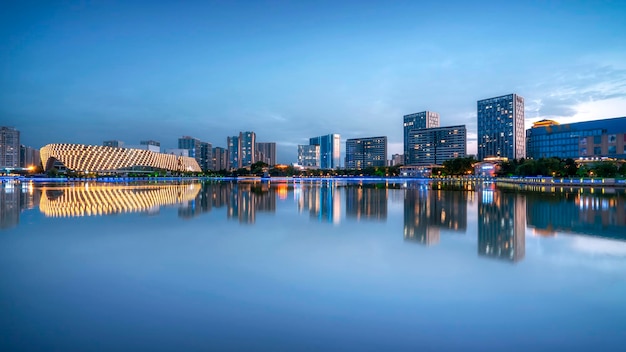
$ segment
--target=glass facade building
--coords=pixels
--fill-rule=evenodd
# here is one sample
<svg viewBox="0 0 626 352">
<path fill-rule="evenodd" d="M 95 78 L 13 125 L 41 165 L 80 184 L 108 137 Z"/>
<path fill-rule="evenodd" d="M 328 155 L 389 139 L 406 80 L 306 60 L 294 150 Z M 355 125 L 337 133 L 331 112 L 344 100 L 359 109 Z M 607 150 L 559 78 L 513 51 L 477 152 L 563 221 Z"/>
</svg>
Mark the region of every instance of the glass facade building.
<svg viewBox="0 0 626 352">
<path fill-rule="evenodd" d="M 2 126 L 4 127 L 0 127 L 0 167 L 6 167 L 13 168 L 20 167 L 20 133 L 17 129 L 10 127 L 6 127 Z"/>
<path fill-rule="evenodd" d="M 298 163 L 300 166 L 314 168 L 320 168 L 320 145 L 298 145 Z"/>
<path fill-rule="evenodd" d="M 465 125 L 419 129 L 412 129 L 409 138 L 409 142 L 416 147 L 413 151 L 413 165 L 433 165 L 431 164 L 441 165 L 444 161 L 460 157 L 466 157 L 466 146 L 467 134 Z"/>
<path fill-rule="evenodd" d="M 256 162 L 257 153 L 256 148 L 256 133 L 248 131 L 246 132 L 240 132 L 238 136 L 227 137 L 227 145 L 229 156 L 230 169 L 233 169 L 249 167 Z"/>
<path fill-rule="evenodd" d="M 261 161 L 271 166 L 276 165 L 276 142 L 257 142 L 256 145 L 256 150 L 257 154 L 256 161 Z"/>
<path fill-rule="evenodd" d="M 346 140 L 346 152 L 345 167 L 348 169 L 363 169 L 369 167 L 382 167 L 386 166 L 387 146 L 387 136 L 382 136 L 380 137 L 374 137 L 350 139 Z"/>
<path fill-rule="evenodd" d="M 185 149 L 189 151 L 189 157 L 195 158 L 198 163 L 203 171 L 209 170 L 213 170 L 213 165 L 212 146 L 210 143 L 204 142 L 192 137 L 188 136 L 184 136 L 178 139 L 178 149 Z"/>
<path fill-rule="evenodd" d="M 403 116 L 404 140 L 404 165 L 416 165 L 415 154 L 415 150 L 416 146 L 413 141 L 409 138 L 411 134 L 411 130 L 417 129 L 434 128 L 440 126 L 440 117 L 438 113 L 429 111 L 425 111 L 416 113 Z"/>
<path fill-rule="evenodd" d="M 517 159 L 526 157 L 526 150 L 524 123 L 524 98 L 516 94 L 511 94 L 503 96 L 481 100 L 477 102 L 478 159 L 480 161 L 487 157 L 505 157 L 511 159 Z"/>
<path fill-rule="evenodd" d="M 529 158 L 537 159 L 550 157 L 569 158 L 609 157 L 611 158 L 626 159 L 626 117 L 565 124 L 559 124 L 553 121 L 545 120 L 536 123 L 526 131 L 527 154 Z"/>
<path fill-rule="evenodd" d="M 341 156 L 340 151 L 340 134 L 330 134 L 322 136 L 310 138 L 309 145 L 316 145 L 320 146 L 319 150 L 320 156 L 319 168 L 323 169 L 334 169 L 340 167 L 340 160 Z"/>
</svg>

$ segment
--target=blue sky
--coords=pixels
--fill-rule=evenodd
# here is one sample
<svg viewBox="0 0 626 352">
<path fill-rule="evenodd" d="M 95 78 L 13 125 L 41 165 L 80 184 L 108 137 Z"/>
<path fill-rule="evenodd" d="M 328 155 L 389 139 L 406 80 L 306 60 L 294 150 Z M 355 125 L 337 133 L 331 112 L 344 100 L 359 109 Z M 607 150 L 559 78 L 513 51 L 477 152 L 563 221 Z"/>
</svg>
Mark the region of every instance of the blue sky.
<svg viewBox="0 0 626 352">
<path fill-rule="evenodd" d="M 134 145 L 143 139 L 158 139 L 164 147 L 177 147 L 177 138 L 187 134 L 224 148 L 227 136 L 248 130 L 256 131 L 258 141 L 277 141 L 279 162 L 295 162 L 298 144 L 307 144 L 309 137 L 336 132 L 347 138 L 387 135 L 390 153 L 402 153 L 402 115 L 425 110 L 440 112 L 442 125 L 467 124 L 469 137 L 468 152 L 476 153 L 476 100 L 515 92 L 525 98 L 527 125 L 545 117 L 564 122 L 626 116 L 626 1 L 432 1 L 189 1 L 183 3 L 150 1 L 4 1 L 0 8 L 0 125 L 16 126 L 22 133 L 22 143 L 35 147 L 58 142 L 100 144 L 103 140 L 118 139 Z"/>
</svg>

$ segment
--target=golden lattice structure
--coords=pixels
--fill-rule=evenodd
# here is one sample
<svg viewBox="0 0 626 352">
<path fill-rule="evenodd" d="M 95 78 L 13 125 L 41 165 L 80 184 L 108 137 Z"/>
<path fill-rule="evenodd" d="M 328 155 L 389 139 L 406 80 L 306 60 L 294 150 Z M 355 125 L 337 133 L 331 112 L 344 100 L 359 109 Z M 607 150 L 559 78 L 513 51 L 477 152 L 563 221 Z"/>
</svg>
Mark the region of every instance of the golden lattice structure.
<svg viewBox="0 0 626 352">
<path fill-rule="evenodd" d="M 115 172 L 121 170 L 128 170 L 138 167 L 150 168 L 181 172 L 201 172 L 201 168 L 194 158 L 154 152 L 148 150 L 74 144 L 48 144 L 40 149 L 41 160 L 46 171 L 53 167 L 53 160 L 57 160 L 70 170 L 87 173 L 96 172 Z"/>
<path fill-rule="evenodd" d="M 135 185 L 131 186 L 123 185 L 85 185 L 81 187 L 43 187 L 39 208 L 46 217 L 75 217 L 137 212 L 147 212 L 156 210 L 161 206 L 183 203 L 194 200 L 202 187 L 199 183 L 168 185 Z"/>
</svg>

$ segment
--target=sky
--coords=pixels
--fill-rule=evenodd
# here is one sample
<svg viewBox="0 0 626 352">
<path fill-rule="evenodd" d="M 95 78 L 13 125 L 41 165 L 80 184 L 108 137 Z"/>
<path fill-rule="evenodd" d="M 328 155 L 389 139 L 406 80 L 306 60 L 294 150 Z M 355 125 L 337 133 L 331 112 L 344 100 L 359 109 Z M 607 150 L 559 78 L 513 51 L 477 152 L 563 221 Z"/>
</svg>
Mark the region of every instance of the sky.
<svg viewBox="0 0 626 352">
<path fill-rule="evenodd" d="M 160 141 L 163 148 L 177 148 L 177 139 L 185 134 L 224 148 L 227 136 L 254 130 L 259 142 L 277 142 L 278 163 L 296 162 L 298 144 L 308 144 L 308 138 L 338 132 L 342 139 L 377 136 L 388 136 L 388 154 L 403 153 L 403 115 L 426 110 L 439 112 L 441 126 L 466 124 L 468 132 L 468 154 L 476 153 L 476 100 L 514 93 L 525 98 L 526 128 L 545 117 L 563 123 L 626 116 L 626 1 L 218 1 L 3 1 L 0 7 L 0 125 L 17 127 L 23 144 L 37 148 L 49 143 L 79 143 L 99 145 L 105 140 L 121 140 L 132 146 L 147 138 Z"/>
</svg>

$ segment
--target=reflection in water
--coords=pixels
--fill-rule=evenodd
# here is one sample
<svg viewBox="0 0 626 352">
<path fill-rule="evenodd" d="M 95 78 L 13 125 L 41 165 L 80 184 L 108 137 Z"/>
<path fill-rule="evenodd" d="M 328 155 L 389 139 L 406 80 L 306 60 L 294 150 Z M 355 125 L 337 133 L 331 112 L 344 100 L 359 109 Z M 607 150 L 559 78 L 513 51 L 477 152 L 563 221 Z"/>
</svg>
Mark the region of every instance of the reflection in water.
<svg viewBox="0 0 626 352">
<path fill-rule="evenodd" d="M 257 184 L 243 183 L 234 183 L 230 191 L 230 194 L 227 214 L 228 218 L 237 218 L 240 223 L 253 224 L 256 220 L 256 212 L 276 212 L 276 188 L 271 187 L 266 183 Z"/>
<path fill-rule="evenodd" d="M 387 219 L 387 203 L 388 189 L 382 185 L 366 185 L 348 185 L 344 187 L 346 199 L 346 216 L 358 220 L 365 219 L 383 221 Z"/>
<path fill-rule="evenodd" d="M 2 184 L 0 191 L 0 229 L 7 229 L 18 225 L 21 212 L 26 209 L 32 209 L 38 206 L 40 201 L 41 192 L 34 190 L 32 183 L 7 182 Z"/>
<path fill-rule="evenodd" d="M 158 212 L 160 206 L 175 204 L 192 200 L 198 193 L 201 187 L 197 182 L 188 184 L 172 184 L 158 185 L 154 184 L 142 185 L 120 185 L 84 184 L 79 186 L 43 187 L 40 205 L 40 211 L 48 217 L 73 217 L 138 212 L 146 212 L 151 213 Z"/>
<path fill-rule="evenodd" d="M 489 188 L 479 189 L 478 200 L 478 255 L 516 262 L 523 260 L 525 253 L 526 198 L 523 194 L 504 193 L 500 191 Z"/>
<path fill-rule="evenodd" d="M 440 229 L 465 232 L 467 227 L 467 206 L 469 193 L 461 192 L 447 192 L 432 190 L 423 187 L 406 189 L 404 205 L 404 239 L 418 242 L 426 245 L 430 245 L 438 243 L 440 238 Z"/>
<path fill-rule="evenodd" d="M 341 201 L 338 189 L 335 182 L 324 182 L 320 184 L 305 184 L 297 189 L 296 197 L 296 201 L 299 213 L 308 210 L 311 218 L 324 222 L 330 222 L 336 224 L 340 224 L 341 212 Z"/>
<path fill-rule="evenodd" d="M 553 193 L 548 196 L 537 193 L 527 193 L 528 226 L 534 228 L 535 233 L 542 235 L 554 235 L 555 231 L 568 232 L 599 237 L 626 239 L 626 200 L 623 196 L 613 195 L 599 195 L 579 193 Z"/>
</svg>

